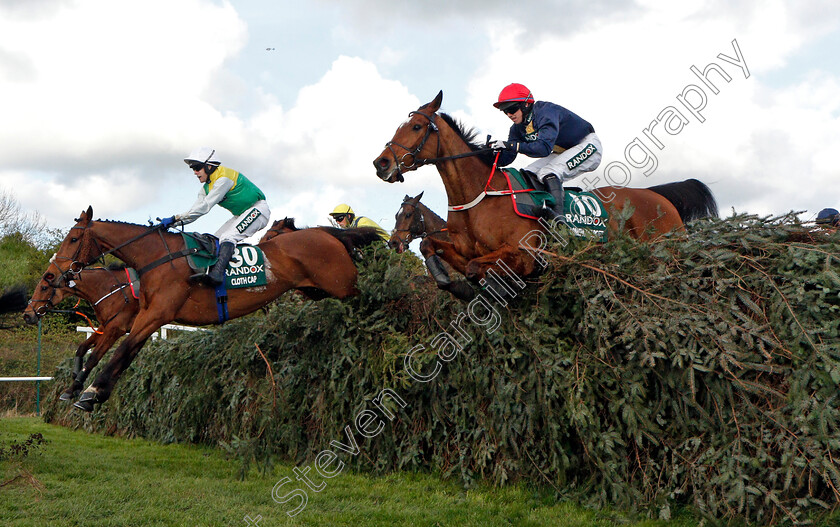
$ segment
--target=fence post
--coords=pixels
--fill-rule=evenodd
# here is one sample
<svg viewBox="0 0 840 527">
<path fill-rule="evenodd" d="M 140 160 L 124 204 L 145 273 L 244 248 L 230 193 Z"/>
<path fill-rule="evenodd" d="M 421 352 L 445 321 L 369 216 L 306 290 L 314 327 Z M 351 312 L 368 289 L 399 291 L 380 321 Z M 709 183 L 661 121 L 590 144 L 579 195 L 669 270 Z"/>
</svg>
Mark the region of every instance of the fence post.
<svg viewBox="0 0 840 527">
<path fill-rule="evenodd" d="M 41 319 L 42 318 L 38 317 L 38 328 L 37 351 L 37 371 L 36 376 L 40 377 L 41 353 L 41 338 L 42 332 Z M 36 415 L 40 417 L 40 380 L 36 382 Z"/>
</svg>

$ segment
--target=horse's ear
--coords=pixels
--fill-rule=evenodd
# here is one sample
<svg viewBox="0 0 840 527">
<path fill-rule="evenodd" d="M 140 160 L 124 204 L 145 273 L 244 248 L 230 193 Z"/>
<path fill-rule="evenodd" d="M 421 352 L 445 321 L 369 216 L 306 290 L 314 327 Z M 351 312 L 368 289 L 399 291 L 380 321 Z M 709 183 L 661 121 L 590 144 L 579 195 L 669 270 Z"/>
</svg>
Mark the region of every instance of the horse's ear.
<svg viewBox="0 0 840 527">
<path fill-rule="evenodd" d="M 413 199 L 417 202 L 419 202 L 423 195 L 424 191 L 421 191 L 421 193 Z"/>
<path fill-rule="evenodd" d="M 87 221 L 89 222 L 92 219 L 93 215 L 92 206 L 89 206 L 87 210 L 88 211 L 83 211 L 80 217 L 80 220 Z"/>
<path fill-rule="evenodd" d="M 443 95 L 442 89 L 430 104 L 430 109 L 431 107 L 432 112 L 436 112 L 440 109 L 442 101 Z"/>
</svg>

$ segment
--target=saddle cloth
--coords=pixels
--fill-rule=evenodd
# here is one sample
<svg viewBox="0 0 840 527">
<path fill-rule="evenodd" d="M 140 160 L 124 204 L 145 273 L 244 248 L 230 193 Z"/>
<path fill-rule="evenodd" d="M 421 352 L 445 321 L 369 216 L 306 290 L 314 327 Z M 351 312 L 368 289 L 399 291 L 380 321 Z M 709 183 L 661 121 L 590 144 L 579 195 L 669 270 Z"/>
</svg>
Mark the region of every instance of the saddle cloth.
<svg viewBox="0 0 840 527">
<path fill-rule="evenodd" d="M 606 241 L 607 237 L 606 227 L 609 215 L 601 200 L 592 192 L 583 192 L 578 188 L 570 187 L 564 189 L 564 202 L 563 207 L 565 220 L 571 231 L 576 237 L 586 237 Z M 545 202 L 550 207 L 555 206 L 555 201 L 549 192 L 542 190 L 542 183 L 529 179 L 517 169 L 505 168 L 501 171 L 506 177 L 509 187 L 512 192 L 511 196 L 514 210 L 520 216 L 536 220 L 540 215 L 540 210 Z"/>
<path fill-rule="evenodd" d="M 265 265 L 265 255 L 259 247 L 248 244 L 238 244 L 225 272 L 225 285 L 227 289 L 262 286 L 266 284 Z M 188 249 L 198 248 L 198 253 L 186 256 L 190 266 L 194 271 L 206 273 L 218 260 L 218 241 L 216 237 L 206 234 L 182 232 L 182 235 Z"/>
</svg>

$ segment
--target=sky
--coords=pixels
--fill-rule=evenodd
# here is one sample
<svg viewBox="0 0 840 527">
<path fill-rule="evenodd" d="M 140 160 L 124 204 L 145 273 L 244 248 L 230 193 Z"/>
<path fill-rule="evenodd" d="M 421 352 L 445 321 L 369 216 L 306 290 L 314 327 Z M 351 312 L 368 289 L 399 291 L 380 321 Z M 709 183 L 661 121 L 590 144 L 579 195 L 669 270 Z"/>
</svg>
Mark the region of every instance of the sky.
<svg viewBox="0 0 840 527">
<path fill-rule="evenodd" d="M 603 144 L 603 162 L 593 174 L 637 188 L 697 177 L 712 189 L 724 218 L 734 212 L 767 215 L 798 211 L 806 222 L 824 207 L 840 208 L 840 172 L 833 158 L 840 150 L 840 6 L 836 0 L 621 1 L 617 0 L 502 2 L 496 1 L 310 0 L 302 3 L 285 0 L 218 1 L 206 0 L 0 0 L 0 190 L 11 193 L 26 210 L 39 212 L 51 227 L 67 231 L 81 211 L 92 205 L 95 217 L 141 223 L 187 211 L 201 186 L 182 160 L 197 146 L 213 147 L 224 165 L 242 172 L 266 193 L 273 219 L 294 216 L 301 227 L 328 224 L 329 211 L 344 202 L 390 231 L 404 195 L 424 192 L 423 202 L 443 216 L 447 205 L 440 176 L 432 165 L 407 174 L 405 183 L 388 184 L 376 178 L 373 162 L 409 112 L 444 92 L 442 109 L 484 136 L 507 138 L 510 120 L 492 106 L 504 85 L 524 83 L 537 98 L 562 105 L 592 122 Z M 230 215 L 219 207 L 190 226 L 190 230 L 214 232 Z M 520 155 L 511 166 L 524 168 L 532 159 Z"/>
</svg>

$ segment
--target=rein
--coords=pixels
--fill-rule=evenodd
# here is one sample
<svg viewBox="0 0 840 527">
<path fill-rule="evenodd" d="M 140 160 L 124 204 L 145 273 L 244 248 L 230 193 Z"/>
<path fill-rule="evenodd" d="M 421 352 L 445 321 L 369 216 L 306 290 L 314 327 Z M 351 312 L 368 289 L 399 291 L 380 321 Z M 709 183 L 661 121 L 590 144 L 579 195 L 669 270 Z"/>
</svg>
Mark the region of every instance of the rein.
<svg viewBox="0 0 840 527">
<path fill-rule="evenodd" d="M 453 160 L 480 155 L 492 150 L 492 148 L 487 147 L 477 150 L 455 155 L 449 156 L 429 158 L 418 158 L 417 156 L 424 146 L 433 131 L 439 134 L 439 129 L 433 119 L 437 116 L 436 112 L 429 116 L 418 111 L 413 111 L 409 113 L 409 118 L 414 115 L 419 115 L 426 118 L 429 122 L 427 126 L 426 132 L 423 138 L 415 149 L 412 152 L 409 147 L 390 141 L 385 145 L 396 161 L 398 159 L 398 171 L 401 175 L 404 168 L 408 169 L 445 161 Z M 391 146 L 398 146 L 407 152 L 399 158 Z M 438 134 L 436 152 L 440 151 L 440 138 Z M 411 163 L 407 164 L 404 160 L 411 157 Z"/>
<path fill-rule="evenodd" d="M 424 137 L 412 152 L 408 147 L 392 141 L 386 142 L 386 147 L 394 158 L 398 160 L 397 171 L 402 179 L 403 169 L 416 168 L 428 164 L 435 164 L 440 162 L 460 159 L 480 155 L 494 149 L 487 147 L 456 155 L 421 159 L 417 157 L 433 131 L 437 133 L 437 145 L 436 152 L 440 151 L 440 140 L 439 129 L 433 119 L 438 115 L 434 113 L 430 116 L 418 111 L 411 111 L 408 116 L 419 115 L 424 117 L 429 121 Z M 492 178 L 495 173 L 501 151 L 497 151 L 485 188 L 476 198 L 469 202 L 461 205 L 448 205 L 448 211 L 454 212 L 467 210 L 476 206 L 487 196 L 502 196 L 514 194 L 514 190 L 488 190 Z M 402 157 L 398 157 L 392 147 L 395 145 L 407 151 Z M 407 164 L 405 159 L 411 157 L 411 164 Z"/>
<path fill-rule="evenodd" d="M 395 228 L 393 232 L 405 232 L 409 235 L 409 239 L 406 240 L 406 243 L 410 243 L 415 238 L 423 239 L 438 233 L 444 232 L 448 230 L 445 226 L 443 229 L 430 232 L 427 228 L 426 223 L 426 213 L 420 208 L 420 204 L 414 205 L 409 203 L 411 198 L 408 199 L 403 201 L 403 206 L 410 205 L 414 207 L 415 212 L 419 212 L 419 218 L 414 219 L 409 227 L 404 229 L 399 229 Z"/>
</svg>

